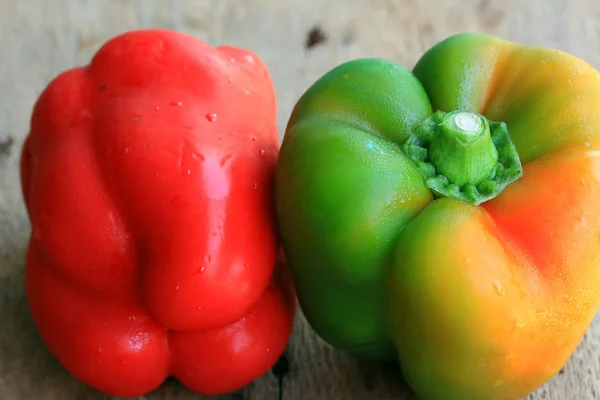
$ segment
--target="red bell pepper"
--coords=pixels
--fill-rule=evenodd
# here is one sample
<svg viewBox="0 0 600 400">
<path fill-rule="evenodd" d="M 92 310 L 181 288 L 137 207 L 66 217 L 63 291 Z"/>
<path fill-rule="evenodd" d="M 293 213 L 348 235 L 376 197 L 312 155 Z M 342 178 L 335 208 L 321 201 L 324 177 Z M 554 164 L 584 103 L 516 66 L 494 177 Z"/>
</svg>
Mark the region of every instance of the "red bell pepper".
<svg viewBox="0 0 600 400">
<path fill-rule="evenodd" d="M 278 149 L 274 87 L 264 64 L 254 55 L 240 48 L 212 47 L 190 36 L 161 30 L 127 32 L 107 42 L 87 66 L 63 72 L 48 85 L 34 106 L 30 130 L 20 159 L 23 194 L 32 227 L 26 263 L 26 291 L 33 318 L 47 347 L 74 376 L 103 392 L 120 396 L 137 396 L 151 391 L 172 375 L 192 390 L 207 394 L 225 393 L 241 387 L 268 371 L 283 352 L 291 334 L 295 310 L 294 288 L 285 268 L 275 270 L 279 246 L 273 203 L 273 178 Z"/>
</svg>

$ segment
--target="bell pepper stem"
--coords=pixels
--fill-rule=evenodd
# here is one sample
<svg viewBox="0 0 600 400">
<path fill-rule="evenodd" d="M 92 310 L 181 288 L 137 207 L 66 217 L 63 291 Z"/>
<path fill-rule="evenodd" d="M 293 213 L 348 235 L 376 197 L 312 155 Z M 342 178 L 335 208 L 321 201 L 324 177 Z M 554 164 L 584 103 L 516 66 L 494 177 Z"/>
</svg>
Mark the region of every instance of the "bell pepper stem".
<svg viewBox="0 0 600 400">
<path fill-rule="evenodd" d="M 491 138 L 489 126 L 486 120 L 477 114 L 457 111 L 445 115 L 437 133 L 432 137 L 429 149 L 429 157 L 438 172 L 446 176 L 448 180 L 460 186 L 471 184 L 477 185 L 487 178 L 495 167 L 498 160 L 498 153 Z"/>
<path fill-rule="evenodd" d="M 419 125 L 402 147 L 407 156 L 414 162 L 424 177 L 426 184 L 437 197 L 452 197 L 478 205 L 497 196 L 510 184 L 522 176 L 522 167 L 518 153 L 510 138 L 506 124 L 502 122 L 489 121 L 483 116 L 475 113 L 458 110 L 449 113 L 438 111 Z"/>
</svg>

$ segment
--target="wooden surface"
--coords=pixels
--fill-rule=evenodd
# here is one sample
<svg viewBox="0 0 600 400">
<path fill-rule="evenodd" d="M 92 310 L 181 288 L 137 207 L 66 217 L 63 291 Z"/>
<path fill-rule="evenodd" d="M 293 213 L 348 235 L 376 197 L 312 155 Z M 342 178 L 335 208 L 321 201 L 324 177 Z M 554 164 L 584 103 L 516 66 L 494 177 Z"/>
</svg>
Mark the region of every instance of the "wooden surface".
<svg viewBox="0 0 600 400">
<path fill-rule="evenodd" d="M 411 67 L 424 50 L 448 35 L 462 31 L 487 32 L 517 41 L 566 50 L 600 68 L 600 1 L 536 0 L 477 1 L 359 0 L 294 0 L 184 1 L 146 0 L 142 1 L 44 0 L 0 0 L 0 399 L 102 399 L 106 397 L 75 380 L 50 355 L 39 338 L 28 313 L 23 288 L 23 261 L 30 228 L 25 213 L 18 182 L 18 158 L 23 138 L 28 128 L 30 112 L 37 95 L 54 75 L 69 67 L 87 62 L 97 48 L 110 37 L 126 30 L 145 27 L 159 27 L 181 30 L 214 44 L 229 44 L 246 47 L 260 56 L 269 67 L 278 90 L 279 111 L 278 122 L 281 134 L 295 100 L 318 77 L 336 64 L 352 58 L 374 56 L 389 58 Z M 318 339 L 299 314 L 293 337 L 287 352 L 290 370 L 280 382 L 271 372 L 239 392 L 222 399 L 279 399 L 280 391 L 284 400 L 355 399 L 412 399 L 396 373 L 333 350 Z M 586 337 L 562 372 L 530 397 L 537 400 L 600 400 L 600 317 L 597 317 Z M 202 398 L 180 387 L 177 383 L 168 382 L 145 399 L 183 399 Z M 306 49 L 307 34 L 316 25 L 322 29 L 326 40 Z"/>
</svg>

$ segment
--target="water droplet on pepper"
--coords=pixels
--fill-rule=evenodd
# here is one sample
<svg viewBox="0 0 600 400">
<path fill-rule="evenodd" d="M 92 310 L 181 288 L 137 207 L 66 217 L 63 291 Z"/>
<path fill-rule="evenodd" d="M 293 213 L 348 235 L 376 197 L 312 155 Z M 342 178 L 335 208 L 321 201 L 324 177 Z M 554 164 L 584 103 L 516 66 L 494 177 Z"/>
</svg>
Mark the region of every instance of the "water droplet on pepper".
<svg viewBox="0 0 600 400">
<path fill-rule="evenodd" d="M 502 296 L 505 294 L 504 289 L 501 283 L 498 279 L 494 279 L 493 284 L 495 292 L 499 295 Z"/>
</svg>

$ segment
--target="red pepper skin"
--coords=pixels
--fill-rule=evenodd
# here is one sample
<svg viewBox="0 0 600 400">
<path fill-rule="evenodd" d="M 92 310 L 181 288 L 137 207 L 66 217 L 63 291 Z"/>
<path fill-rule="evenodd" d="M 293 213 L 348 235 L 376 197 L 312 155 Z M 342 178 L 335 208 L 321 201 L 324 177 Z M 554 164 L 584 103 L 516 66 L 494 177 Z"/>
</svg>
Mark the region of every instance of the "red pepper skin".
<svg viewBox="0 0 600 400">
<path fill-rule="evenodd" d="M 173 375 L 192 390 L 207 394 L 225 393 L 240 388 L 268 371 L 284 350 L 291 335 L 295 311 L 295 292 L 284 261 L 277 263 L 279 244 L 273 204 L 273 175 L 279 147 L 276 124 L 275 91 L 267 69 L 256 56 L 240 48 L 210 46 L 190 36 L 165 30 L 145 30 L 125 33 L 106 42 L 87 66 L 64 71 L 47 86 L 34 106 L 30 131 L 21 154 L 21 178 L 23 194 L 32 227 L 26 263 L 26 292 L 33 318 L 47 347 L 73 375 L 100 391 L 117 396 L 145 395 Z"/>
</svg>

